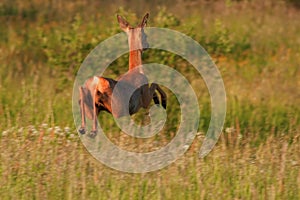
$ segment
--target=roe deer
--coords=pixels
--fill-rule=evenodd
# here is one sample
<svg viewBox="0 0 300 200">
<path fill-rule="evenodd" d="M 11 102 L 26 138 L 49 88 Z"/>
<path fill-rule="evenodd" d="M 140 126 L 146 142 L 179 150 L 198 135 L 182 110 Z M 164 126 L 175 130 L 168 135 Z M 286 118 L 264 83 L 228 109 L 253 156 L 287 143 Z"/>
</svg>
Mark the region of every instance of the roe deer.
<svg viewBox="0 0 300 200">
<path fill-rule="evenodd" d="M 166 109 L 167 101 L 167 97 L 165 93 L 156 83 L 152 83 L 149 88 L 147 77 L 144 74 L 142 68 L 136 68 L 142 65 L 142 54 L 149 46 L 146 35 L 144 32 L 144 28 L 146 25 L 149 14 L 147 13 L 143 18 L 141 24 L 134 28 L 121 16 L 117 15 L 117 19 L 121 29 L 127 33 L 129 48 L 129 70 L 126 75 L 124 75 L 115 80 L 108 78 L 97 76 L 92 77 L 87 80 L 84 85 L 79 87 L 80 100 L 79 101 L 81 113 L 81 127 L 78 131 L 82 134 L 86 133 L 85 126 L 85 116 L 92 120 L 93 124 L 90 136 L 95 137 L 97 133 L 97 117 L 101 111 L 106 111 L 112 114 L 116 118 L 118 118 L 127 115 L 131 115 L 139 111 L 140 108 L 148 108 L 151 101 L 153 99 L 155 104 L 160 104 L 156 91 L 158 91 L 161 97 L 161 104 L 165 110 Z M 129 108 L 124 108 L 124 103 L 121 96 L 114 97 L 112 96 L 114 88 L 118 82 L 124 89 L 126 94 L 126 88 L 134 91 L 129 100 Z M 112 100 L 116 106 L 112 110 Z"/>
</svg>

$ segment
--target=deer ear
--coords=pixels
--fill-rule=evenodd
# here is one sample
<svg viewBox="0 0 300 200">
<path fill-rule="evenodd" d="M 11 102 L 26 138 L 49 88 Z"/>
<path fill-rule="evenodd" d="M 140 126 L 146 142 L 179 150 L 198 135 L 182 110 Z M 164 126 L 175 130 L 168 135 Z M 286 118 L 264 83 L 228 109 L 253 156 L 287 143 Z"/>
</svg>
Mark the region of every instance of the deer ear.
<svg viewBox="0 0 300 200">
<path fill-rule="evenodd" d="M 149 13 L 145 13 L 147 14 L 143 17 L 142 23 L 141 21 L 140 27 L 143 28 L 146 26 L 149 15 Z"/>
<path fill-rule="evenodd" d="M 129 26 L 129 24 L 122 16 L 118 15 L 117 14 L 117 19 L 121 29 L 126 32 L 128 30 Z"/>
</svg>

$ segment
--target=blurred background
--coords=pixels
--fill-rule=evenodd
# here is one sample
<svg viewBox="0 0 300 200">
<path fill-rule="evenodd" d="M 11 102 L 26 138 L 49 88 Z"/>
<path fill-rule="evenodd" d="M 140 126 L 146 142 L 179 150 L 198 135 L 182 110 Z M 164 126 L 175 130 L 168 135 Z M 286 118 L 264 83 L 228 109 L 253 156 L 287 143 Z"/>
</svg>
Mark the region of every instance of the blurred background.
<svg viewBox="0 0 300 200">
<path fill-rule="evenodd" d="M 59 0 L 44 1 L 38 0 L 23 1 L 17 0 L 1 0 L 0 5 L 0 174 L 0 195 L 2 199 L 39 199 L 43 198 L 66 199 L 253 199 L 300 199 L 300 89 L 300 0 L 220 0 L 216 1 L 204 0 L 160 0 L 146 1 L 122 0 L 100 1 L 83 0 L 79 1 Z M 121 31 L 116 19 L 117 14 L 124 16 L 133 25 L 138 24 L 146 12 L 150 13 L 148 26 L 174 29 L 190 36 L 204 47 L 218 67 L 223 78 L 227 95 L 227 114 L 223 133 L 217 145 L 205 159 L 198 159 L 197 154 L 210 121 L 210 99 L 206 86 L 198 72 L 185 60 L 169 52 L 154 50 L 147 51 L 143 56 L 143 63 L 155 62 L 171 66 L 185 76 L 197 91 L 201 115 L 197 137 L 187 153 L 173 164 L 162 170 L 145 174 L 128 174 L 109 169 L 91 157 L 80 141 L 74 126 L 71 105 L 73 82 L 80 65 L 89 52 L 102 41 Z M 163 131 L 156 136 L 145 140 L 132 138 L 120 132 L 110 114 L 101 113 L 99 120 L 108 136 L 115 144 L 127 150 L 141 152 L 153 151 L 167 144 L 173 138 L 180 123 L 180 108 L 174 95 L 169 91 L 168 117 Z M 123 55 L 114 62 L 105 73 L 106 77 L 115 78 L 124 73 L 128 67 L 128 55 Z M 144 110 L 134 118 L 138 123 L 148 123 L 142 119 Z"/>
</svg>

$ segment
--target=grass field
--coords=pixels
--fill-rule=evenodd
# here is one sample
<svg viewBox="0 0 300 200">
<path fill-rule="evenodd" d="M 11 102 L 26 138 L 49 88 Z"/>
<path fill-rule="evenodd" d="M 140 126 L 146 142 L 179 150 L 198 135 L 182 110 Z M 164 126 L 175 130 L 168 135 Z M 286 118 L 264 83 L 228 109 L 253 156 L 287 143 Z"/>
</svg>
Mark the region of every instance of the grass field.
<svg viewBox="0 0 300 200">
<path fill-rule="evenodd" d="M 40 0 L 24 1 L 16 0 L 12 1 L 4 0 L 0 5 L 0 193 L 1 199 L 300 199 L 300 22 L 299 2 L 295 0 L 285 1 L 236 1 L 232 0 L 220 1 L 159 1 L 128 1 L 96 2 L 88 0 L 76 1 L 50 1 L 46 3 Z M 161 170 L 143 174 L 133 174 L 120 172 L 109 168 L 94 159 L 87 151 L 81 142 L 74 125 L 72 111 L 72 89 L 76 73 L 85 57 L 98 43 L 121 31 L 118 26 L 116 18 L 117 13 L 126 17 L 128 21 L 137 22 L 145 12 L 150 12 L 149 26 L 169 28 L 185 33 L 200 43 L 209 53 L 221 72 L 224 82 L 227 95 L 227 114 L 223 132 L 217 144 L 211 153 L 203 159 L 198 159 L 198 151 L 204 138 L 210 119 L 210 98 L 204 82 L 191 65 L 181 58 L 168 52 L 150 50 L 144 54 L 144 63 L 156 62 L 171 66 L 185 76 L 197 91 L 201 115 L 197 137 L 185 155 L 169 166 Z M 133 151 L 148 151 L 164 146 L 174 137 L 180 121 L 180 110 L 176 98 L 168 91 L 170 97 L 166 126 L 157 136 L 146 140 L 132 138 L 120 132 L 109 114 L 103 113 L 99 118 L 108 137 L 122 148 Z M 127 71 L 128 55 L 124 55 L 116 60 L 104 74 L 114 78 Z"/>
</svg>

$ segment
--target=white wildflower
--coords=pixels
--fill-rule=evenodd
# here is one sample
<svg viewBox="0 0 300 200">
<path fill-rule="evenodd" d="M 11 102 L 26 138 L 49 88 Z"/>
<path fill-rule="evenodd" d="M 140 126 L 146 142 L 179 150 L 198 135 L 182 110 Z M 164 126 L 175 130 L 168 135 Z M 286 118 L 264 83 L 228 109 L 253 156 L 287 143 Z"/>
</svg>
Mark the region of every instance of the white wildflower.
<svg viewBox="0 0 300 200">
<path fill-rule="evenodd" d="M 67 134 L 68 133 L 70 132 L 70 128 L 69 127 L 65 127 L 64 130 Z"/>
<path fill-rule="evenodd" d="M 191 146 L 189 145 L 184 145 L 183 148 L 185 150 L 186 150 Z"/>
<path fill-rule="evenodd" d="M 61 132 L 61 128 L 59 126 L 55 126 L 54 129 L 54 133 L 59 134 Z"/>
<path fill-rule="evenodd" d="M 38 131 L 37 130 L 33 130 L 32 133 L 33 135 L 37 135 L 38 133 Z"/>
<path fill-rule="evenodd" d="M 234 127 L 227 127 L 225 130 L 226 133 L 233 133 L 235 131 Z"/>
<path fill-rule="evenodd" d="M 8 131 L 3 131 L 2 134 L 2 136 L 6 136 L 8 133 Z"/>
<path fill-rule="evenodd" d="M 243 137 L 243 135 L 241 134 L 240 135 L 239 133 L 238 138 L 240 141 Z"/>
<path fill-rule="evenodd" d="M 22 133 L 24 129 L 23 127 L 22 127 L 18 129 L 18 133 Z"/>
<path fill-rule="evenodd" d="M 46 123 L 44 123 L 42 124 L 41 125 L 42 128 L 47 128 L 48 126 L 48 124 Z"/>
<path fill-rule="evenodd" d="M 197 131 L 196 136 L 203 136 L 205 134 L 202 132 L 198 132 Z"/>
</svg>

